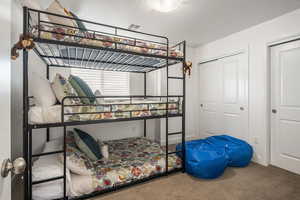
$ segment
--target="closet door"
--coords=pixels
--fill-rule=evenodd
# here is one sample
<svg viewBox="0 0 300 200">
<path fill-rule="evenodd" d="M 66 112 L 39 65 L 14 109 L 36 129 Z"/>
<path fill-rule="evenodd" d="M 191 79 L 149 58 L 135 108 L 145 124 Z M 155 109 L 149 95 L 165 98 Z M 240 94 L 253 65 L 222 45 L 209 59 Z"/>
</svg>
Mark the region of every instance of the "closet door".
<svg viewBox="0 0 300 200">
<path fill-rule="evenodd" d="M 222 106 L 221 106 L 223 130 L 225 134 L 231 135 L 231 136 L 245 140 L 248 140 L 248 65 L 246 57 L 246 54 L 241 54 L 229 57 L 220 60 L 221 69 L 222 73 Z"/>
<path fill-rule="evenodd" d="M 274 47 L 271 50 L 271 121 L 271 164 L 290 171 L 300 174 L 300 96 L 300 80 L 299 76 L 300 72 L 300 42 L 297 41 Z"/>
<path fill-rule="evenodd" d="M 201 136 L 207 137 L 215 135 L 223 132 L 222 122 L 220 112 L 222 103 L 221 102 L 222 96 L 221 91 L 222 75 L 221 66 L 219 61 L 213 61 L 200 65 L 199 76 L 199 86 L 200 94 L 199 92 L 200 104 L 200 119 L 199 123 L 200 127 L 200 132 Z"/>
<path fill-rule="evenodd" d="M 248 66 L 246 54 L 237 55 L 202 64 L 200 66 L 199 75 L 200 79 L 199 83 L 200 109 L 200 119 L 199 123 L 200 127 L 200 134 L 205 137 L 214 135 L 227 134 L 241 139 L 248 140 Z"/>
</svg>

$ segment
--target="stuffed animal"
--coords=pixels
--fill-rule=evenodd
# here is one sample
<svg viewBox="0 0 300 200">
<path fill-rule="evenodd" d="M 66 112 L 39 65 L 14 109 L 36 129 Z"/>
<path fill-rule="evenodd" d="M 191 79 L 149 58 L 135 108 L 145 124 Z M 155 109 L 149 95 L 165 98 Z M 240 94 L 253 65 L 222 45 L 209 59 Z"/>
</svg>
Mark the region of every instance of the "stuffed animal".
<svg viewBox="0 0 300 200">
<path fill-rule="evenodd" d="M 11 50 L 11 59 L 15 60 L 19 57 L 19 53 L 18 51 L 23 49 L 30 50 L 34 48 L 35 46 L 33 39 L 33 35 L 31 34 L 24 34 L 26 35 L 21 34 L 19 40 L 13 47 Z"/>
<path fill-rule="evenodd" d="M 191 76 L 192 64 L 193 63 L 189 61 L 185 63 L 184 62 L 184 66 L 183 70 L 186 75 L 187 72 L 189 76 Z"/>
</svg>

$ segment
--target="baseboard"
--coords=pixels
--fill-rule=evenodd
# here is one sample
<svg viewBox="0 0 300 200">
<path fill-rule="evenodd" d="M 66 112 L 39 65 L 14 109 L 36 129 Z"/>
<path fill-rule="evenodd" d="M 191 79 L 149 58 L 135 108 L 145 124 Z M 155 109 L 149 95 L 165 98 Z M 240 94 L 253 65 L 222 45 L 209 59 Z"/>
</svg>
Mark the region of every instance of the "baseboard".
<svg viewBox="0 0 300 200">
<path fill-rule="evenodd" d="M 169 135 L 169 144 L 176 144 L 180 143 L 182 138 L 180 137 L 182 136 L 174 136 L 170 137 Z M 199 138 L 194 135 L 189 135 L 185 137 L 186 141 L 197 139 Z M 160 145 L 163 145 L 161 146 L 165 145 L 166 141 L 167 140 L 161 140 L 160 143 Z"/>
</svg>

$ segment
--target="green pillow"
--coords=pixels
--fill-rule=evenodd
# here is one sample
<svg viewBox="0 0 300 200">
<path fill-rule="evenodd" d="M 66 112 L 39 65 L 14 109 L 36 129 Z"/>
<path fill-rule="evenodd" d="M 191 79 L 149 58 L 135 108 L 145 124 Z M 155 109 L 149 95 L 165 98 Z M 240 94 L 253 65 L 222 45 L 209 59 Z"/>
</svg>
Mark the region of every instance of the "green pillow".
<svg viewBox="0 0 300 200">
<path fill-rule="evenodd" d="M 88 85 L 87 83 L 77 76 L 70 75 L 69 80 L 69 82 L 72 86 L 76 92 L 79 96 L 84 96 L 91 97 L 93 98 L 81 98 L 81 102 L 85 104 L 90 104 L 94 103 L 96 98 L 91 89 Z"/>
<path fill-rule="evenodd" d="M 78 148 L 84 153 L 85 153 L 88 158 L 94 161 L 96 161 L 102 158 L 103 157 L 101 153 L 100 148 L 96 140 L 91 136 L 87 133 L 79 129 L 75 129 L 77 128 L 73 129 L 75 130 L 74 134 L 75 142 Z"/>
</svg>

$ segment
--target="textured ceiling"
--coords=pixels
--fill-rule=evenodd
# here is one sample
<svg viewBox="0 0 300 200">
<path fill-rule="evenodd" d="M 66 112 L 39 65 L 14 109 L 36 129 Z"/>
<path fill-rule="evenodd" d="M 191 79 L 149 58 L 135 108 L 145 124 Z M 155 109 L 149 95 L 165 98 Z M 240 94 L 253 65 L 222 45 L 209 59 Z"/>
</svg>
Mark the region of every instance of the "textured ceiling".
<svg viewBox="0 0 300 200">
<path fill-rule="evenodd" d="M 164 35 L 169 37 L 174 42 L 183 40 L 187 40 L 189 44 L 195 46 L 218 39 L 271 19 L 300 8 L 300 0 L 185 0 L 178 10 L 168 13 L 161 13 L 150 9 L 144 0 L 61 0 L 62 4 L 75 12 L 82 18 L 93 20 L 102 23 L 115 25 L 127 28 L 131 24 L 136 24 L 141 25 L 140 31 Z M 41 0 L 45 7 L 49 4 L 50 0 Z"/>
</svg>

